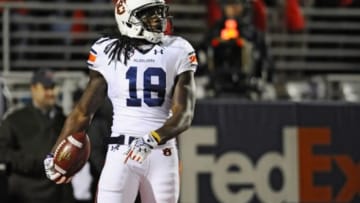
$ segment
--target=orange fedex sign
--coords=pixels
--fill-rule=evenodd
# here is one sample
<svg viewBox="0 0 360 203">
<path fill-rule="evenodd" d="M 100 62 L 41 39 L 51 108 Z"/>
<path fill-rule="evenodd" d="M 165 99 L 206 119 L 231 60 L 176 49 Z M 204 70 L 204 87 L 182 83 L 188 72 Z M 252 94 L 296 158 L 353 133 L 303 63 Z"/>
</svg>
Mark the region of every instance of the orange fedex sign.
<svg viewBox="0 0 360 203">
<path fill-rule="evenodd" d="M 317 147 L 331 147 L 331 131 L 327 128 L 296 128 L 293 133 L 298 138 L 299 154 L 299 182 L 300 188 L 299 192 L 300 202 L 350 202 L 354 199 L 356 195 L 360 195 L 360 164 L 355 162 L 350 155 L 342 154 L 315 154 L 313 150 Z M 345 177 L 345 182 L 338 193 L 336 195 L 333 188 L 331 185 L 315 185 L 314 175 L 317 173 L 331 173 L 333 163 L 337 166 Z"/>
<path fill-rule="evenodd" d="M 336 203 L 353 202 L 360 194 L 360 165 L 351 155 L 331 150 L 333 145 L 331 130 L 326 127 L 315 128 L 311 127 L 285 127 L 282 132 L 281 139 L 282 147 L 281 151 L 265 151 L 255 159 L 251 157 L 252 152 L 245 152 L 240 149 L 235 150 L 215 150 L 220 140 L 217 136 L 216 127 L 194 127 L 180 136 L 181 154 L 183 164 L 181 188 L 181 202 L 199 203 L 204 201 L 209 202 L 234 203 L 249 203 L 253 202 L 276 203 L 286 202 L 297 203 L 309 202 L 314 203 Z M 208 183 L 207 197 L 202 197 L 199 187 L 201 183 L 198 177 L 204 174 L 209 177 Z M 327 180 L 332 178 L 333 173 L 339 173 L 344 178 L 340 185 Z M 199 153 L 199 148 L 203 147 L 212 148 L 216 151 L 223 151 L 215 155 L 211 153 Z M 277 172 L 281 174 L 280 182 L 277 186 L 272 180 L 273 174 Z M 253 150 L 258 150 L 256 145 Z M 235 186 L 240 189 L 234 190 Z"/>
</svg>

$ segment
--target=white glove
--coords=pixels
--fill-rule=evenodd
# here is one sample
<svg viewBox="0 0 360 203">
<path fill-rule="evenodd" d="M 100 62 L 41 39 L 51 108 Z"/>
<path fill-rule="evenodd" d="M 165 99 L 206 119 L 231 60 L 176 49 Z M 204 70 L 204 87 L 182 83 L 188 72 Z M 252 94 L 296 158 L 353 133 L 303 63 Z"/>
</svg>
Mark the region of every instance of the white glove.
<svg viewBox="0 0 360 203">
<path fill-rule="evenodd" d="M 145 135 L 145 136 L 137 138 L 132 141 L 126 154 L 126 157 L 124 163 L 126 163 L 129 158 L 136 161 L 140 163 L 142 163 L 150 153 L 152 149 L 159 145 L 158 144 L 154 137 L 151 135 L 149 134 Z"/>
<path fill-rule="evenodd" d="M 52 154 L 48 154 L 44 160 L 44 165 L 45 171 L 47 178 L 53 181 L 54 181 L 60 177 L 61 175 L 60 173 L 55 171 L 54 167 L 53 156 Z"/>
</svg>

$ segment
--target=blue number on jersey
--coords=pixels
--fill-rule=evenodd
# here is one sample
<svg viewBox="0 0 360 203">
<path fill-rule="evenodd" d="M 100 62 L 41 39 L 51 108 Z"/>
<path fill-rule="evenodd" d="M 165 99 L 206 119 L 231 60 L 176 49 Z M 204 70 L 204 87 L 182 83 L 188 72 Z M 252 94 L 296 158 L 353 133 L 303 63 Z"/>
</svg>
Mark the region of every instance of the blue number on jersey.
<svg viewBox="0 0 360 203">
<path fill-rule="evenodd" d="M 130 67 L 126 74 L 126 78 L 129 79 L 129 86 L 130 98 L 127 99 L 127 106 L 141 106 L 141 99 L 138 99 L 137 96 L 137 89 L 136 85 L 137 75 L 137 67 Z"/>
<path fill-rule="evenodd" d="M 143 86 L 144 92 L 144 103 L 151 107 L 157 106 L 161 106 L 164 101 L 166 85 L 166 74 L 163 69 L 154 67 L 150 67 L 145 70 L 144 75 L 144 82 L 143 80 L 144 88 Z M 129 92 L 130 98 L 127 99 L 127 106 L 141 106 L 141 99 L 138 98 L 137 91 L 136 83 L 137 79 L 137 67 L 130 67 L 126 74 L 126 77 L 129 81 Z M 158 77 L 158 84 L 152 84 L 152 77 Z M 158 97 L 154 98 L 152 97 L 152 93 L 156 93 Z"/>
</svg>

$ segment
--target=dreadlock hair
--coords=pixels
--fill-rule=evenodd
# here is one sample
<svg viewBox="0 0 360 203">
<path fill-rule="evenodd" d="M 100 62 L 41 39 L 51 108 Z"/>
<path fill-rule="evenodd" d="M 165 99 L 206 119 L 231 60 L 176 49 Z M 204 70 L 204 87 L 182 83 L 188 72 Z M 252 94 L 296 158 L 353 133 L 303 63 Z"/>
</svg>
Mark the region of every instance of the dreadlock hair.
<svg viewBox="0 0 360 203">
<path fill-rule="evenodd" d="M 145 40 L 141 39 L 136 39 L 123 35 L 116 29 L 104 34 L 104 37 L 107 37 L 107 40 L 116 39 L 114 41 L 107 45 L 104 51 L 108 56 L 109 60 L 109 65 L 112 61 L 117 60 L 124 63 L 126 65 L 132 54 L 137 47 L 138 46 L 142 44 L 147 44 L 151 43 Z M 124 54 L 124 60 L 123 62 L 121 58 L 122 54 Z"/>
</svg>

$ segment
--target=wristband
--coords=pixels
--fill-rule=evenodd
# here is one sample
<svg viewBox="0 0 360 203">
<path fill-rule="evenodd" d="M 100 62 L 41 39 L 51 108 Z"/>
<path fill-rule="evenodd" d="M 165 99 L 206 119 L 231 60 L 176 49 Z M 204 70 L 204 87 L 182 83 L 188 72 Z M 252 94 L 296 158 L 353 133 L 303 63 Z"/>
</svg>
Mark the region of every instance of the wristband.
<svg viewBox="0 0 360 203">
<path fill-rule="evenodd" d="M 159 142 L 160 144 L 161 139 L 160 135 L 155 131 L 151 131 L 150 133 L 152 137 L 154 137 L 158 144 Z"/>
</svg>

